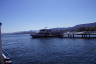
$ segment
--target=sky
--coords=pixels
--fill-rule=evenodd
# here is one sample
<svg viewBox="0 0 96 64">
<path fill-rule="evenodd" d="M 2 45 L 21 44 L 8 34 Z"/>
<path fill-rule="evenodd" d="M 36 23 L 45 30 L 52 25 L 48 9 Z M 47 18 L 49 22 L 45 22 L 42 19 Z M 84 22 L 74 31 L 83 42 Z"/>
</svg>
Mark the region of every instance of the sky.
<svg viewBox="0 0 96 64">
<path fill-rule="evenodd" d="M 96 0 L 0 0 L 0 23 L 1 21 L 3 23 L 2 27 L 2 31 L 3 33 L 12 32 L 22 31 L 35 30 L 42 29 L 46 27 L 49 28 L 66 27 L 70 27 L 78 24 L 89 23 L 96 22 Z"/>
</svg>

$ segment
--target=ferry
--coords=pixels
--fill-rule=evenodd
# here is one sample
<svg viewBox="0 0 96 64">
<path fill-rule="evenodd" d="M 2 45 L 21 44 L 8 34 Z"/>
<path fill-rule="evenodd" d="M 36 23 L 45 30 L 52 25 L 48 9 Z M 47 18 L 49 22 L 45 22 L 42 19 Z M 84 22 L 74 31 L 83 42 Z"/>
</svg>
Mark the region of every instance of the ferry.
<svg viewBox="0 0 96 64">
<path fill-rule="evenodd" d="M 55 30 L 55 32 L 50 29 L 41 29 L 38 33 L 32 34 L 31 33 L 32 38 L 40 38 L 53 37 L 59 37 L 59 38 L 63 37 L 63 34 L 59 32 L 56 32 Z"/>
</svg>

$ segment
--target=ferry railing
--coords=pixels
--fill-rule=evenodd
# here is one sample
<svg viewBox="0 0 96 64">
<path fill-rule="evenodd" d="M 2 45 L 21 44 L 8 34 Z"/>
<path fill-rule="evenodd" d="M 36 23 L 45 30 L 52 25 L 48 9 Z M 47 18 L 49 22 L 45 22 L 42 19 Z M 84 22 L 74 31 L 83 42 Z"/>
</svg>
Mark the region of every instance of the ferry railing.
<svg viewBox="0 0 96 64">
<path fill-rule="evenodd" d="M 0 64 L 12 64 L 12 60 L 11 62 L 10 58 L 7 57 L 4 53 L 3 48 L 2 50 L 2 46 L 1 33 L 1 29 L 2 23 L 0 23 Z"/>
</svg>

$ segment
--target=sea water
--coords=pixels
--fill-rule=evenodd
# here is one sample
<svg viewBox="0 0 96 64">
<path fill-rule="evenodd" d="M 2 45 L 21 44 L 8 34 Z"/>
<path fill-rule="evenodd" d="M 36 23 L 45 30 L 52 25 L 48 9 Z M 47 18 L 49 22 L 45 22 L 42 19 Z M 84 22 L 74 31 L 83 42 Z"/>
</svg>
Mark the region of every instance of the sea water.
<svg viewBox="0 0 96 64">
<path fill-rule="evenodd" d="M 2 35 L 3 48 L 8 55 L 11 59 L 13 62 L 13 64 L 96 64 L 96 39 L 76 39 L 74 38 L 75 39 L 66 38 L 68 39 L 64 38 L 38 38 L 33 39 L 30 35 L 26 34 L 19 34 L 17 35 Z"/>
</svg>

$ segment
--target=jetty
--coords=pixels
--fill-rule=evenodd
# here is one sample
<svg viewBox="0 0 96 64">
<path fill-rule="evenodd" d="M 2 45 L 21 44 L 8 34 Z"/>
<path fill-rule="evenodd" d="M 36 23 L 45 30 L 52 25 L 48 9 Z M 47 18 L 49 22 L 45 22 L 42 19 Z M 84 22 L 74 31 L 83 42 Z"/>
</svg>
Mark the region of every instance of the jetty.
<svg viewBox="0 0 96 64">
<path fill-rule="evenodd" d="M 12 64 L 12 62 L 9 57 L 6 56 L 3 49 L 2 50 L 2 46 L 1 33 L 1 29 L 2 23 L 0 23 L 0 64 Z M 6 51 L 5 50 L 5 52 L 6 52 Z"/>
<path fill-rule="evenodd" d="M 64 33 L 64 36 L 62 37 L 67 38 L 96 38 L 96 31 L 91 31 L 89 32 L 86 31 L 82 32 L 68 32 Z"/>
</svg>

